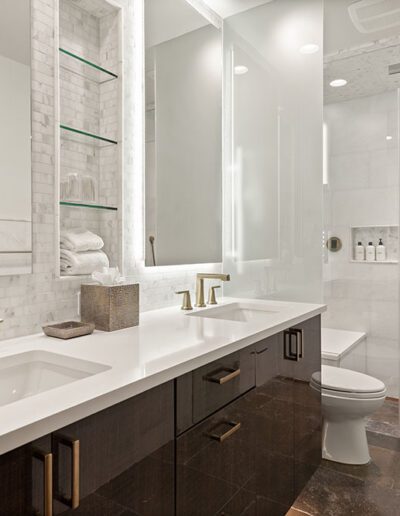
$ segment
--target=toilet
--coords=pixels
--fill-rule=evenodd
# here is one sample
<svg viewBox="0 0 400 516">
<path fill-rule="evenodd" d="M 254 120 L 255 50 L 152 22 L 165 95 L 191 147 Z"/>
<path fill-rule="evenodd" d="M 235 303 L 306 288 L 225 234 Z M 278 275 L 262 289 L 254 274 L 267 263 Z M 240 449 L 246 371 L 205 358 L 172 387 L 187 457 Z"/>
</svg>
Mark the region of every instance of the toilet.
<svg viewBox="0 0 400 516">
<path fill-rule="evenodd" d="M 362 373 L 346 369 L 324 365 L 322 365 L 322 371 L 314 372 L 309 386 L 322 395 L 323 428 L 322 441 L 323 458 L 328 460 L 346 464 L 360 465 L 367 464 L 370 460 L 365 424 L 365 418 L 381 407 L 384 402 L 386 394 L 386 388 L 383 382 L 375 378 Z"/>
</svg>

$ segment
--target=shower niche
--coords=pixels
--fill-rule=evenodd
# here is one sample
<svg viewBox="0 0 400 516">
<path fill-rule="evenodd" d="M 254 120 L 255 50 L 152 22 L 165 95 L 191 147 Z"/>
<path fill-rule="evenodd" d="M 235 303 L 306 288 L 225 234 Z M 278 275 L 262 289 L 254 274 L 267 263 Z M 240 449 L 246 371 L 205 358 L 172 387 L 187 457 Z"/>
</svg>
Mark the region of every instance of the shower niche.
<svg viewBox="0 0 400 516">
<path fill-rule="evenodd" d="M 376 264 L 399 264 L 399 225 L 383 225 L 381 226 L 364 226 L 350 227 L 351 251 L 350 261 L 355 263 Z M 355 247 L 358 242 L 361 242 L 365 247 L 370 241 L 376 246 L 379 242 L 381 238 L 386 248 L 386 260 L 382 261 L 359 261 L 355 259 Z"/>
<path fill-rule="evenodd" d="M 66 233 L 91 231 L 105 243 L 99 250 L 99 238 L 93 249 L 83 246 L 84 252 L 100 252 L 105 254 L 110 266 L 121 266 L 121 224 L 122 158 L 122 10 L 114 4 L 103 0 L 59 0 L 59 14 L 57 59 L 57 109 L 56 132 L 59 142 L 57 159 L 59 183 L 59 193 L 57 201 L 59 218 L 59 237 L 64 237 Z M 57 245 L 61 276 L 90 275 L 90 267 L 80 267 L 81 260 L 88 260 L 88 255 L 79 255 L 80 248 L 76 256 L 65 256 L 68 251 Z M 65 261 L 70 259 L 79 266 L 65 267 Z M 98 257 L 94 254 L 87 263 L 95 264 Z"/>
</svg>

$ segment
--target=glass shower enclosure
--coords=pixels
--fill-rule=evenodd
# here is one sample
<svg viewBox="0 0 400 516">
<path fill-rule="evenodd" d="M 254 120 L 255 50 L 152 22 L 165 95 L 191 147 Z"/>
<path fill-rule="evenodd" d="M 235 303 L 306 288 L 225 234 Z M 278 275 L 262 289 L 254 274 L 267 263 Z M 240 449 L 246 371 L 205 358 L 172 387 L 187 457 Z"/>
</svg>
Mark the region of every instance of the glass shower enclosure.
<svg viewBox="0 0 400 516">
<path fill-rule="evenodd" d="M 224 23 L 224 102 L 225 106 L 224 187 L 224 271 L 232 274 L 236 281 L 226 285 L 224 291 L 226 295 L 252 298 L 318 302 L 322 301 L 322 247 L 321 243 L 322 225 L 322 117 L 323 103 L 322 92 L 323 76 L 322 47 L 323 17 L 322 0 L 281 0 L 277 2 L 267 2 L 226 19 Z M 303 50 L 312 44 L 317 51 L 308 54 Z"/>
</svg>

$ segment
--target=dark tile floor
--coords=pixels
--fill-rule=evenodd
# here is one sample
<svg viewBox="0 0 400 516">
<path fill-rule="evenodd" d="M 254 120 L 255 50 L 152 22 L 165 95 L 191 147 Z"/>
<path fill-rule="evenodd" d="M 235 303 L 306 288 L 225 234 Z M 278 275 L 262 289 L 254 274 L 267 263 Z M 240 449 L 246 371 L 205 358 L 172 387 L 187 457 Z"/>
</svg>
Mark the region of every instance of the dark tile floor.
<svg viewBox="0 0 400 516">
<path fill-rule="evenodd" d="M 399 402 L 391 400 L 386 400 L 382 408 L 369 417 L 367 423 L 367 430 L 381 434 L 400 438 L 399 411 Z"/>
<path fill-rule="evenodd" d="M 370 443 L 371 463 L 364 466 L 352 466 L 339 464 L 328 461 L 323 462 L 300 495 L 287 515 L 292 516 L 400 516 L 400 444 L 398 422 L 398 403 L 389 401 L 381 410 L 381 421 L 378 413 L 369 423 L 368 439 Z M 370 431 L 378 428 L 386 431 L 382 433 Z"/>
</svg>

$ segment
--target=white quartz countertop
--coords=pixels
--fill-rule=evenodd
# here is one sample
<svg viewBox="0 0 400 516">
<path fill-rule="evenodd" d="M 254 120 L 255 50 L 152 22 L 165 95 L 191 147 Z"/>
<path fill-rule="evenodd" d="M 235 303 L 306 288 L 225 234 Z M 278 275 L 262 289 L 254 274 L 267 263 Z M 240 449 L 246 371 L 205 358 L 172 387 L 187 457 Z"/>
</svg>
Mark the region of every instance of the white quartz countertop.
<svg viewBox="0 0 400 516">
<path fill-rule="evenodd" d="M 226 320 L 204 317 L 193 317 L 188 314 L 201 310 L 205 312 L 208 308 L 196 309 L 192 312 L 182 312 L 178 306 L 141 313 L 139 326 L 110 333 L 96 331 L 91 335 L 64 341 L 48 337 L 41 334 L 0 342 L 0 358 L 29 351 L 47 351 L 109 366 L 108 370 L 0 407 L 0 455 L 37 438 L 177 377 L 181 375 L 317 315 L 326 310 L 325 305 L 302 303 L 224 298 L 219 305 L 245 301 L 261 308 L 274 310 L 264 321 L 259 319 L 249 322 Z"/>
</svg>

